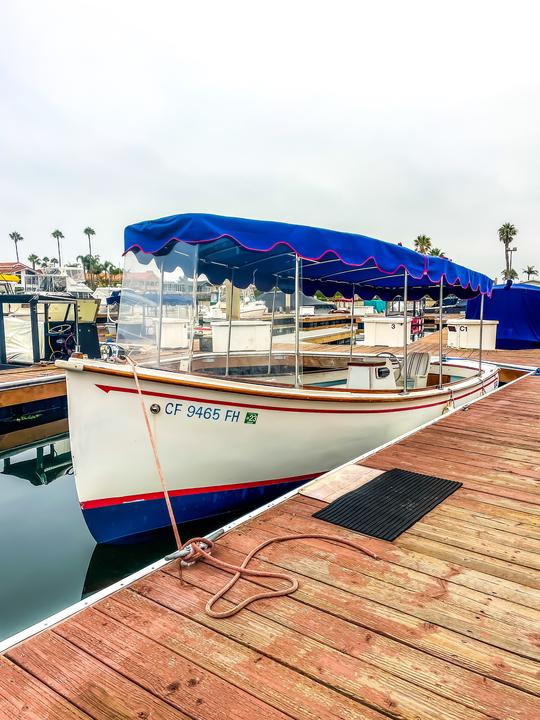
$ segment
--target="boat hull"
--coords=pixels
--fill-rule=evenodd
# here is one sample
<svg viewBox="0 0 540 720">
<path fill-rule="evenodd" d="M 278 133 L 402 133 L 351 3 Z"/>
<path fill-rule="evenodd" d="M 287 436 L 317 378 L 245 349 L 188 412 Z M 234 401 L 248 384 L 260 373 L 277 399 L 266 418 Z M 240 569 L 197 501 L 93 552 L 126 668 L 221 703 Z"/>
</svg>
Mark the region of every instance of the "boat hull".
<svg viewBox="0 0 540 720">
<path fill-rule="evenodd" d="M 346 461 L 395 438 L 442 414 L 453 402 L 458 407 L 497 385 L 497 372 L 467 382 L 450 397 L 449 392 L 431 390 L 396 398 L 350 399 L 350 393 L 335 393 L 250 389 L 247 384 L 201 379 L 184 374 L 160 373 L 153 379 L 140 370 L 140 383 L 177 522 L 199 519 L 262 503 Z M 114 542 L 164 526 L 169 522 L 137 391 L 131 376 L 105 369 L 103 363 L 84 363 L 98 369 L 67 372 L 70 431 L 77 489 L 83 512 L 94 538 L 99 542 Z"/>
</svg>

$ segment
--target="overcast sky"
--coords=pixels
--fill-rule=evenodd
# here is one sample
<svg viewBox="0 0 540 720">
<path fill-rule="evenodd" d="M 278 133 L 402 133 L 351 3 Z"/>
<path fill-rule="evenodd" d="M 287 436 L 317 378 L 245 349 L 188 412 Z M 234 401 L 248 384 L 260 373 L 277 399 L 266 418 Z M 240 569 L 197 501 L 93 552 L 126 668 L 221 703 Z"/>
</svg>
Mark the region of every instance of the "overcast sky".
<svg viewBox="0 0 540 720">
<path fill-rule="evenodd" d="M 119 261 L 125 224 L 181 212 L 207 212 L 311 224 L 352 231 L 410 245 L 417 234 L 426 234 L 453 259 L 499 278 L 504 262 L 496 228 L 508 220 L 519 228 L 515 268 L 540 264 L 540 18 L 534 2 L 346 2 L 254 1 L 191 2 L 154 0 L 1 0 L 0 9 L 0 261 L 15 258 L 8 233 L 15 229 L 25 237 L 20 253 L 56 256 L 56 244 L 49 234 L 57 227 L 65 233 L 64 254 L 68 260 L 88 250 L 82 230 L 89 224 L 97 231 L 93 250 L 104 258 Z"/>
</svg>

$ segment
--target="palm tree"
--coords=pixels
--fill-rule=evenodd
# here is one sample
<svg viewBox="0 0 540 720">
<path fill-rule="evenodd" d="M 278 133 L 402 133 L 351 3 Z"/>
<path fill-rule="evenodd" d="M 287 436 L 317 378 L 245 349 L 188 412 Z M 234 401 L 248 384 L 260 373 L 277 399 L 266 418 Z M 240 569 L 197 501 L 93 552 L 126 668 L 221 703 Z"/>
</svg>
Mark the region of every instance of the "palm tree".
<svg viewBox="0 0 540 720">
<path fill-rule="evenodd" d="M 95 231 L 90 227 L 86 227 L 83 232 L 87 235 L 89 247 L 89 254 L 91 257 L 92 253 L 91 240 L 91 236 L 95 236 Z"/>
<path fill-rule="evenodd" d="M 105 279 L 108 285 L 108 281 L 110 277 L 110 269 L 112 268 L 113 264 L 109 261 L 104 261 L 102 267 L 103 267 L 103 271 L 105 275 Z"/>
<path fill-rule="evenodd" d="M 445 257 L 444 252 L 439 248 L 435 247 L 431 247 L 428 253 L 430 256 Z"/>
<path fill-rule="evenodd" d="M 518 274 L 516 270 L 512 268 L 507 268 L 509 269 L 504 269 L 502 272 L 502 276 L 504 280 L 508 281 L 509 280 L 514 280 L 518 278 Z"/>
<path fill-rule="evenodd" d="M 109 272 L 109 283 L 113 282 L 111 278 L 119 276 L 122 274 L 122 270 L 120 267 L 113 265 L 115 264 L 110 263 Z"/>
<path fill-rule="evenodd" d="M 87 255 L 79 255 L 77 258 L 83 266 L 85 273 L 85 282 L 90 276 L 89 285 L 97 285 L 95 276 L 103 272 L 104 267 L 100 261 L 99 255 L 93 256 L 89 254 Z"/>
<path fill-rule="evenodd" d="M 54 257 L 50 259 L 50 263 L 53 267 L 58 264 L 59 264 L 59 261 L 55 258 Z"/>
<path fill-rule="evenodd" d="M 432 246 L 431 238 L 425 235 L 419 235 L 414 241 L 414 249 L 418 252 L 424 254 L 428 254 L 428 253 Z"/>
<path fill-rule="evenodd" d="M 61 239 L 65 239 L 63 234 L 60 230 L 56 229 L 55 231 L 51 233 L 52 237 L 56 239 L 57 240 L 58 252 L 58 260 L 60 265 L 62 265 L 61 257 L 60 242 Z"/>
<path fill-rule="evenodd" d="M 100 276 L 104 269 L 104 267 L 100 260 L 99 255 L 90 256 L 90 267 L 94 283 L 97 287 L 98 281 L 95 276 Z"/>
<path fill-rule="evenodd" d="M 91 255 L 78 255 L 77 260 L 82 264 L 84 273 L 84 280 L 86 284 L 87 278 L 87 274 L 89 271 L 89 266 Z"/>
<path fill-rule="evenodd" d="M 528 266 L 522 270 L 523 273 L 527 275 L 527 281 L 529 281 L 532 275 L 533 276 L 538 276 L 540 273 L 534 266 L 530 265 Z"/>
<path fill-rule="evenodd" d="M 47 256 L 44 256 L 41 261 L 41 264 L 40 262 L 41 267 L 45 267 L 49 264 L 50 260 Z"/>
<path fill-rule="evenodd" d="M 33 268 L 35 271 L 36 263 L 39 263 L 40 259 L 36 254 L 32 254 L 27 257 L 28 261 L 31 262 L 32 266 L 32 270 Z"/>
<path fill-rule="evenodd" d="M 19 233 L 16 231 L 14 231 L 10 233 L 9 234 L 10 239 L 14 242 L 16 254 L 16 259 L 18 264 L 20 262 L 19 257 L 18 247 L 18 243 L 24 240 L 23 236 Z"/>
<path fill-rule="evenodd" d="M 511 256 L 512 252 L 510 246 L 514 242 L 514 238 L 518 232 L 514 225 L 510 223 L 504 223 L 498 230 L 499 240 L 504 244 L 505 252 L 505 258 L 506 270 L 507 272 L 511 270 Z M 512 278 L 504 278 L 507 279 L 514 279 Z"/>
</svg>

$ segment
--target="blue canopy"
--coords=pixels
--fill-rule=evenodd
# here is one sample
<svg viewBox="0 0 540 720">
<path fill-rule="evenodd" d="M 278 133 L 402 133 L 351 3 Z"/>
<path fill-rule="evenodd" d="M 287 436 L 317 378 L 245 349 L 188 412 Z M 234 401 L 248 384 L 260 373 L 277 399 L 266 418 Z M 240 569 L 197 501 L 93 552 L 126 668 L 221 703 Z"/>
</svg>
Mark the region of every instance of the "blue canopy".
<svg viewBox="0 0 540 720">
<path fill-rule="evenodd" d="M 128 226 L 125 231 L 125 252 L 133 251 L 143 264 L 155 258 L 167 273 L 180 266 L 189 274 L 189 267 L 204 275 L 214 284 L 220 284 L 226 279 L 232 280 L 235 286 L 244 288 L 253 283 L 260 291 L 268 291 L 276 285 L 287 294 L 294 291 L 295 254 L 302 258 L 301 283 L 305 295 L 314 295 L 317 289 L 330 298 L 337 292 L 348 298 L 355 294 L 365 299 L 380 298 L 387 301 L 399 295 L 404 283 L 404 271 L 408 273 L 408 297 L 415 300 L 427 295 L 436 299 L 439 295 L 439 284 L 442 278 L 446 293 L 468 298 L 491 292 L 492 282 L 490 278 L 443 258 L 423 255 L 407 248 L 361 235 L 270 221 L 262 221 L 203 214 L 182 214 Z M 179 242 L 196 247 L 196 268 L 191 254 L 174 251 Z"/>
<path fill-rule="evenodd" d="M 484 319 L 500 321 L 497 330 L 496 347 L 503 349 L 524 349 L 540 347 L 540 287 L 526 284 L 514 284 L 508 283 L 507 285 L 495 286 L 491 297 L 485 300 L 484 307 Z M 479 319 L 480 313 L 480 300 L 478 298 L 467 302 L 466 318 Z"/>
</svg>

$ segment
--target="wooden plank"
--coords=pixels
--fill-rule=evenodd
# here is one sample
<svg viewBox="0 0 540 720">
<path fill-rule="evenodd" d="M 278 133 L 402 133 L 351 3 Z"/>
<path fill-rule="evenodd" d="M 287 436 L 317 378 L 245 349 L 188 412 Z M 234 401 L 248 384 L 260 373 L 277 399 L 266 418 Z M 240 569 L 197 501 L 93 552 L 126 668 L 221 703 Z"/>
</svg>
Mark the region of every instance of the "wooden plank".
<svg viewBox="0 0 540 720">
<path fill-rule="evenodd" d="M 428 517 L 442 519 L 449 523 L 455 521 L 466 524 L 471 524 L 473 528 L 481 530 L 485 529 L 494 530 L 526 539 L 540 540 L 540 527 L 531 523 L 520 521 L 501 513 L 500 517 L 486 512 L 450 502 L 447 500 L 440 506 L 431 511 Z"/>
<path fill-rule="evenodd" d="M 465 487 L 475 488 L 479 487 L 520 500 L 540 503 L 540 483 L 535 479 L 519 474 L 486 467 L 473 469 L 468 462 L 468 456 L 456 456 L 453 460 L 432 454 L 422 457 L 419 453 L 417 448 L 410 448 L 405 444 L 399 448 L 395 446 L 363 461 L 364 466 L 386 469 L 397 467 L 440 477 L 442 475 L 447 479 L 455 479 L 463 483 Z"/>
<path fill-rule="evenodd" d="M 455 462 L 456 456 L 465 458 L 468 466 L 482 469 L 486 468 L 491 472 L 508 473 L 535 480 L 540 480 L 540 465 L 529 455 L 528 459 L 506 458 L 492 446 L 484 452 L 479 452 L 479 448 L 473 440 L 468 443 L 461 441 L 457 448 L 455 438 L 453 447 L 446 447 L 443 442 L 439 442 L 439 436 L 434 437 L 430 435 L 429 439 L 425 437 L 410 439 L 404 442 L 403 447 L 425 453 L 433 458 L 435 456 L 438 461 L 451 463 Z"/>
<path fill-rule="evenodd" d="M 7 653 L 7 657 L 56 693 L 96 720 L 119 720 L 119 718 L 158 718 L 162 720 L 188 720 L 188 716 L 120 675 L 112 671 L 90 656 L 50 631 L 34 636 L 31 641 L 15 647 Z"/>
<path fill-rule="evenodd" d="M 505 614 L 510 616 L 528 612 L 522 608 L 516 608 L 515 603 L 531 608 L 540 609 L 540 599 L 538 593 L 520 584 L 495 577 L 489 574 L 470 571 L 461 564 L 442 562 L 423 553 L 413 553 L 401 549 L 400 540 L 408 537 L 410 531 L 393 543 L 387 542 L 361 535 L 333 525 L 324 525 L 324 532 L 360 542 L 378 555 L 381 561 L 371 564 L 365 556 L 355 557 L 354 551 L 348 555 L 353 559 L 352 567 L 359 567 L 365 572 L 381 579 L 411 589 L 413 580 L 417 583 L 421 593 L 432 591 L 434 582 L 438 588 L 436 594 L 440 593 L 440 582 L 450 583 L 446 597 L 447 601 L 451 601 L 453 584 L 475 591 L 469 594 L 474 603 L 472 610 L 478 609 L 478 603 L 482 604 L 482 595 L 489 595 L 510 601 L 511 605 L 503 605 Z M 276 506 L 266 515 L 264 525 L 261 520 L 253 522 L 253 526 L 271 532 L 271 526 L 277 526 L 281 532 L 296 532 L 301 530 L 316 532 L 321 526 L 311 516 L 323 503 L 308 504 L 305 498 L 296 497 L 284 506 Z M 456 589 L 458 602 L 463 602 L 463 598 L 468 592 L 464 589 Z M 532 573 L 533 582 L 538 579 L 538 573 Z M 506 616 L 497 615 L 498 619 L 508 620 Z M 491 611 L 498 605 L 495 601 Z M 531 578 L 531 573 L 527 572 L 527 577 Z M 408 571 L 403 574 L 402 568 Z"/>
<path fill-rule="evenodd" d="M 296 567 L 290 568 L 270 561 L 255 559 L 251 564 L 255 569 L 275 571 L 286 569 L 287 573 L 299 581 L 299 588 L 293 597 L 297 600 L 354 623 L 366 629 L 396 640 L 447 661 L 508 684 L 523 688 L 532 693 L 540 694 L 540 681 L 537 663 L 500 649 L 495 651 L 492 646 L 424 621 L 420 618 L 389 607 L 376 601 L 364 598 L 352 588 L 343 589 L 336 586 L 328 575 L 314 577 L 296 572 Z M 219 540 L 219 557 L 237 563 L 245 557 L 245 550 L 242 544 L 237 548 L 241 536 L 235 532 Z"/>
<path fill-rule="evenodd" d="M 154 596 L 160 587 L 168 591 L 168 607 L 183 615 L 195 619 L 204 626 L 226 632 L 227 636 L 290 667 L 316 681 L 323 682 L 360 702 L 367 702 L 381 712 L 391 712 L 399 717 L 420 720 L 433 720 L 433 706 L 437 707 L 438 718 L 462 720 L 464 711 L 463 705 L 435 695 L 416 685 L 374 667 L 364 661 L 336 650 L 297 631 L 289 629 L 265 617 L 258 616 L 250 610 L 244 609 L 241 614 L 222 620 L 209 617 L 203 610 L 210 594 L 192 586 L 184 584 L 182 594 L 171 594 L 171 589 L 178 586 L 178 580 L 165 573 L 155 573 L 150 590 Z M 488 718 L 487 714 L 468 708 L 468 717 L 472 719 Z M 136 590 L 146 592 L 149 586 L 136 583 Z M 282 598 L 275 598 L 274 604 L 280 607 Z"/>
<path fill-rule="evenodd" d="M 383 455 L 381 452 L 362 461 L 363 465 L 372 468 L 387 470 L 397 467 L 406 470 L 431 474 L 441 477 L 462 482 L 467 489 L 478 491 L 540 506 L 540 493 L 530 491 L 535 487 L 532 482 L 526 490 L 522 489 L 525 484 L 513 482 L 508 478 L 499 479 L 491 477 L 483 477 L 468 471 L 468 467 L 464 463 L 459 467 L 435 463 L 427 468 L 423 462 L 419 467 L 418 454 L 411 451 L 410 453 L 399 453 Z"/>
<path fill-rule="evenodd" d="M 482 711 L 494 718 L 528 718 L 540 711 L 540 699 L 534 699 L 528 694 L 489 680 L 459 666 L 446 662 L 384 636 L 364 629 L 347 620 L 330 614 L 324 609 L 302 602 L 296 597 L 280 598 L 280 603 L 269 600 L 254 603 L 250 608 L 253 612 L 317 640 L 351 656 L 363 660 L 381 670 L 390 673 L 473 709 Z M 199 565 L 189 571 L 189 583 L 213 594 L 221 589 L 231 576 L 213 567 Z M 273 585 L 271 581 L 257 583 L 241 581 L 226 595 L 230 601 L 239 602 L 247 596 Z"/>
<path fill-rule="evenodd" d="M 460 564 L 468 568 L 532 588 L 539 588 L 539 579 L 537 573 L 508 562 L 469 550 L 465 552 L 460 547 L 435 540 L 422 536 L 416 536 L 410 532 L 398 538 L 395 542 L 399 547 L 419 552 L 453 563 Z"/>
<path fill-rule="evenodd" d="M 37 401 L 61 397 L 66 395 L 66 385 L 65 380 L 54 382 L 47 382 L 40 384 L 25 386 L 19 388 L 9 389 L 3 389 L 0 384 L 0 402 L 4 407 Z"/>
<path fill-rule="evenodd" d="M 301 495 L 321 500 L 327 502 L 331 502 L 346 493 L 368 482 L 379 475 L 381 471 L 363 467 L 359 465 L 351 464 L 337 471 L 327 474 L 321 479 L 309 484 L 301 490 Z"/>
<path fill-rule="evenodd" d="M 0 435 L 0 451 L 9 449 L 28 444 L 49 438 L 53 436 L 63 434 L 68 432 L 68 420 L 67 418 L 19 430 L 14 431 Z"/>
<path fill-rule="evenodd" d="M 178 586 L 178 579 L 168 587 L 154 586 L 154 574 L 150 582 L 140 581 L 136 590 L 123 591 L 102 601 L 98 607 L 100 611 L 198 664 L 203 664 L 216 675 L 239 687 L 246 687 L 255 696 L 298 720 L 333 720 L 337 718 L 344 720 L 381 720 L 381 714 L 340 694 L 328 686 L 314 681 L 294 669 L 252 649 L 242 642 L 236 642 L 224 634 L 224 625 L 212 630 L 196 622 L 187 614 L 182 617 L 168 607 L 173 602 L 182 602 L 182 593 Z"/>
<path fill-rule="evenodd" d="M 517 501 L 511 498 L 486 492 L 479 491 L 468 488 L 461 488 L 459 491 L 459 497 L 481 502 L 497 508 L 497 513 L 499 508 L 506 508 L 528 514 L 534 516 L 540 515 L 540 504 L 529 503 L 522 501 Z M 537 522 L 536 518 L 531 518 L 531 521 Z"/>
<path fill-rule="evenodd" d="M 166 698 L 167 702 L 191 717 L 195 716 L 201 720 L 249 720 L 259 716 L 269 720 L 285 720 L 288 716 L 264 703 L 249 693 L 249 688 L 240 689 L 209 672 L 204 666 L 195 664 L 147 637 L 91 608 L 83 616 L 77 615 L 54 629 L 57 634 L 120 674 L 128 678 L 159 698 Z"/>
<path fill-rule="evenodd" d="M 4 657 L 0 656 L 0 720 L 90 720 L 90 716 L 80 710 Z"/>
<path fill-rule="evenodd" d="M 494 646 L 535 659 L 540 659 L 540 653 L 533 628 L 529 629 L 532 619 L 525 622 L 520 613 L 527 615 L 527 609 L 517 605 L 515 617 L 509 612 L 503 612 L 495 605 L 496 599 L 480 595 L 477 603 L 461 594 L 449 583 L 433 581 L 422 590 L 418 585 L 418 577 L 411 574 L 409 587 L 406 582 L 407 574 L 403 574 L 402 584 L 392 584 L 376 576 L 377 572 L 384 573 L 384 565 L 370 559 L 364 560 L 361 553 L 350 551 L 318 541 L 310 541 L 309 545 L 298 541 L 287 545 L 286 552 L 275 544 L 263 550 L 262 557 L 283 567 L 322 581 L 329 577 L 336 586 L 358 595 L 420 618 L 424 621 L 450 629 Z M 280 532 L 266 533 L 251 529 L 249 548 L 273 535 L 277 536 Z"/>
<path fill-rule="evenodd" d="M 444 531 L 451 531 L 458 534 L 463 538 L 474 543 L 474 548 L 478 550 L 480 546 L 474 539 L 484 542 L 486 546 L 501 545 L 504 549 L 509 551 L 518 550 L 523 551 L 518 558 L 517 563 L 524 566 L 540 569 L 540 542 L 526 534 L 513 533 L 507 529 L 508 525 L 500 527 L 491 527 L 483 525 L 468 513 L 454 513 L 449 516 L 442 510 L 437 513 L 436 509 L 426 515 L 416 523 L 414 527 L 428 527 Z"/>
</svg>

